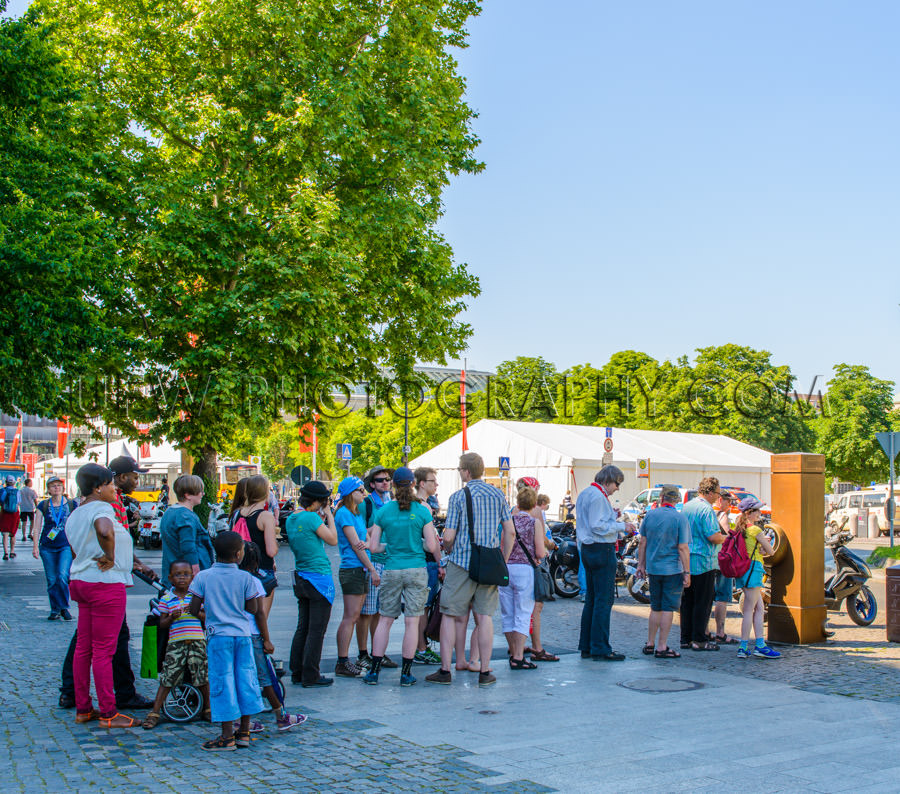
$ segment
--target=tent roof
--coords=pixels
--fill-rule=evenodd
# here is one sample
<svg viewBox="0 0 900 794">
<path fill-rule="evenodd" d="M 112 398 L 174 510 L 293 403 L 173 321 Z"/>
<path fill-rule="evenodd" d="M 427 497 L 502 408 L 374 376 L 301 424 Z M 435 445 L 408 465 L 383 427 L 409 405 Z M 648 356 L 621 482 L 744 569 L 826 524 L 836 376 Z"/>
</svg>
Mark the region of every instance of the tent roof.
<svg viewBox="0 0 900 794">
<path fill-rule="evenodd" d="M 603 444 L 606 434 L 604 427 L 482 419 L 468 429 L 469 448 L 492 456 L 499 447 L 503 453 L 515 450 L 513 466 L 556 465 L 574 465 L 580 461 L 600 464 L 604 453 Z M 618 463 L 647 458 L 658 464 L 677 466 L 770 468 L 771 463 L 770 452 L 722 435 L 613 428 L 614 460 Z M 445 457 L 455 467 L 461 448 L 461 432 L 411 462 L 410 466 L 421 465 L 443 466 Z"/>
</svg>

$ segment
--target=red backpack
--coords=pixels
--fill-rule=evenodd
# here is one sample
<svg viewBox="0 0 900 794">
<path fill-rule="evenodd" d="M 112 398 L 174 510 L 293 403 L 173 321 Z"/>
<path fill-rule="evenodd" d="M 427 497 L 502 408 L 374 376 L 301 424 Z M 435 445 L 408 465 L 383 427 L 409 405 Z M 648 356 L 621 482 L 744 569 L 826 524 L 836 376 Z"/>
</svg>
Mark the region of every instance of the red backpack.
<svg viewBox="0 0 900 794">
<path fill-rule="evenodd" d="M 731 531 L 723 544 L 721 549 L 718 553 L 719 568 L 723 576 L 730 578 L 738 578 L 744 575 L 749 569 L 751 565 L 751 557 L 747 554 L 746 542 L 743 532 Z"/>
</svg>

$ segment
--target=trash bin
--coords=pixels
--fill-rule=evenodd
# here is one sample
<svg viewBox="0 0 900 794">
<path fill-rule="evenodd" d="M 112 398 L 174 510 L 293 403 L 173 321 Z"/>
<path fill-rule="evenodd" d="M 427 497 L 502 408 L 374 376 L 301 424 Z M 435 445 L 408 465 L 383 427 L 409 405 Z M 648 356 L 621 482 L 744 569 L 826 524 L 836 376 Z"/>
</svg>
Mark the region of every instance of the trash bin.
<svg viewBox="0 0 900 794">
<path fill-rule="evenodd" d="M 871 512 L 868 517 L 868 539 L 874 539 L 880 537 L 880 528 L 877 514 Z"/>
<path fill-rule="evenodd" d="M 886 621 L 887 641 L 892 642 L 900 642 L 900 566 L 886 567 Z"/>
</svg>

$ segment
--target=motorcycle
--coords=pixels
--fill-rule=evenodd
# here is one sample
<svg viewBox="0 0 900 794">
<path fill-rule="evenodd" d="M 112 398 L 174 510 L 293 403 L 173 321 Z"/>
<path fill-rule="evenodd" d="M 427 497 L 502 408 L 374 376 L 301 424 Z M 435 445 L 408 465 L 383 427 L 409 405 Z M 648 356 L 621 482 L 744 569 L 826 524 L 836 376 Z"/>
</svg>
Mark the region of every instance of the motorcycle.
<svg viewBox="0 0 900 794">
<path fill-rule="evenodd" d="M 840 610 L 842 602 L 845 602 L 848 615 L 853 622 L 860 626 L 870 626 L 877 616 L 877 602 L 874 595 L 865 583 L 872 575 L 869 567 L 859 556 L 845 547 L 853 537 L 850 532 L 843 530 L 846 518 L 838 530 L 825 544 L 832 552 L 835 562 L 835 571 L 825 583 L 825 605 L 828 610 Z"/>
<path fill-rule="evenodd" d="M 556 594 L 563 598 L 574 598 L 580 591 L 578 576 L 580 559 L 577 545 L 573 537 L 565 537 L 561 535 L 554 535 L 553 539 L 557 544 L 557 548 L 551 552 L 549 560 L 550 572 Z"/>
<path fill-rule="evenodd" d="M 286 544 L 288 541 L 286 530 L 286 524 L 288 519 L 296 510 L 296 502 L 292 499 L 288 499 L 280 506 L 278 523 L 279 527 L 278 540 L 281 543 Z"/>
<path fill-rule="evenodd" d="M 636 532 L 631 535 L 621 539 L 617 545 L 617 563 L 616 580 L 617 596 L 619 586 L 623 584 L 630 596 L 640 603 L 645 604 L 650 603 L 649 582 L 647 577 L 641 578 L 637 576 L 638 554 L 640 534 Z"/>
</svg>

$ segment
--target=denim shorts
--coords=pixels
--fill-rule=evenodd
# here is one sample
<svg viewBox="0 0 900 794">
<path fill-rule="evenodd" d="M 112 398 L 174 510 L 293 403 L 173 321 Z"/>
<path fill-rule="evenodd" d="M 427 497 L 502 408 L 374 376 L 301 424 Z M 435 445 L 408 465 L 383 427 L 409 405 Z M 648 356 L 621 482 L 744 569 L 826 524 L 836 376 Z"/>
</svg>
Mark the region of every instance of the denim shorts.
<svg viewBox="0 0 900 794">
<path fill-rule="evenodd" d="M 762 587 L 763 583 L 764 571 L 763 565 L 757 560 L 753 560 L 749 569 L 742 577 L 736 577 L 735 582 L 736 586 L 742 589 Z"/>
<path fill-rule="evenodd" d="M 253 635 L 251 638 L 257 679 L 260 689 L 262 689 L 272 684 L 265 656 L 261 635 Z"/>
<path fill-rule="evenodd" d="M 263 586 L 266 596 L 269 596 L 278 586 L 277 578 L 274 570 L 258 569 L 256 576 Z"/>
<path fill-rule="evenodd" d="M 427 562 L 428 584 L 428 594 L 425 607 L 431 607 L 438 592 L 440 582 L 438 574 L 439 564 L 436 562 Z"/>
<path fill-rule="evenodd" d="M 208 671 L 210 695 L 211 720 L 216 723 L 237 720 L 242 716 L 256 714 L 263 709 L 253 652 L 251 636 L 229 636 L 216 634 L 209 637 L 207 641 Z"/>
<path fill-rule="evenodd" d="M 679 611 L 683 588 L 683 574 L 662 575 L 649 574 L 650 604 L 651 611 L 656 612 L 665 611 L 672 612 Z"/>
<path fill-rule="evenodd" d="M 725 576 L 719 571 L 717 573 L 716 580 L 714 602 L 733 603 L 734 579 Z"/>
</svg>

